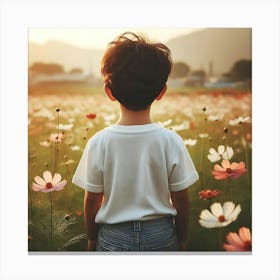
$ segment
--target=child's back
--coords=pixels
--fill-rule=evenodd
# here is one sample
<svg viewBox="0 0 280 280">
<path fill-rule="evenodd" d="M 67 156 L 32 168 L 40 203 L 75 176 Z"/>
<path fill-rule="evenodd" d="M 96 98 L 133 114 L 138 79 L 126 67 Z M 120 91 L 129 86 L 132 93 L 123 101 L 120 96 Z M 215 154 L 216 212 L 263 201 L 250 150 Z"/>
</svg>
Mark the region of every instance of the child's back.
<svg viewBox="0 0 280 280">
<path fill-rule="evenodd" d="M 94 249 L 97 239 L 97 250 L 103 251 L 158 250 L 179 250 L 177 236 L 180 243 L 185 242 L 188 216 L 188 203 L 187 188 L 198 179 L 198 174 L 180 136 L 174 132 L 152 122 L 150 118 L 150 107 L 154 99 L 160 100 L 166 89 L 166 81 L 171 69 L 171 63 L 168 50 L 164 45 L 146 43 L 143 39 L 136 36 L 136 41 L 122 37 L 106 52 L 103 61 L 102 71 L 105 82 L 105 91 L 112 101 L 118 100 L 120 104 L 121 114 L 118 124 L 105 128 L 94 135 L 88 142 L 73 179 L 73 183 L 85 189 L 85 219 L 89 240 L 88 249 Z M 176 232 L 173 221 L 176 216 Z"/>
<path fill-rule="evenodd" d="M 197 174 L 194 168 L 193 164 L 181 138 L 174 132 L 166 129 L 156 124 L 129 126 L 115 125 L 102 130 L 89 140 L 82 159 L 73 181 L 77 185 L 82 184 L 85 189 L 94 192 L 104 192 L 104 201 L 96 217 L 96 223 L 117 223 L 129 221 L 153 219 L 165 215 L 176 215 L 176 210 L 172 207 L 169 195 L 169 191 L 180 191 L 192 184 L 197 180 Z"/>
</svg>

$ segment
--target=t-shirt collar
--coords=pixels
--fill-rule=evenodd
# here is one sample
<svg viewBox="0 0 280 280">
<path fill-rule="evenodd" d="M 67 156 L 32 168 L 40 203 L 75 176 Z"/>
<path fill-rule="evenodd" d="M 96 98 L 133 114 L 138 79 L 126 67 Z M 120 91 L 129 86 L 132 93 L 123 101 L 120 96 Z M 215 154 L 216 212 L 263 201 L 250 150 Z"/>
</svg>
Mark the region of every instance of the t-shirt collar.
<svg viewBox="0 0 280 280">
<path fill-rule="evenodd" d="M 147 132 L 151 131 L 160 127 L 160 124 L 154 123 L 150 123 L 152 124 L 134 125 L 121 125 L 115 124 L 108 127 L 106 128 L 108 129 L 115 132 L 126 133 L 138 133 Z"/>
</svg>

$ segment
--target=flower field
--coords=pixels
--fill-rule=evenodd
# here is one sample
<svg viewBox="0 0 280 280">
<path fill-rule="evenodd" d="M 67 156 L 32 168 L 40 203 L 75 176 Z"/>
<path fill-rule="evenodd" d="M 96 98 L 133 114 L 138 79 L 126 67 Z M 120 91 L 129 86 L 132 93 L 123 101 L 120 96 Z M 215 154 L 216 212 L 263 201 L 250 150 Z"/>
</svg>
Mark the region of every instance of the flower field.
<svg viewBox="0 0 280 280">
<path fill-rule="evenodd" d="M 200 180 L 189 188 L 190 200 L 190 214 L 188 244 L 188 251 L 251 251 L 252 247 L 251 225 L 252 215 L 252 168 L 251 160 L 252 148 L 251 91 L 232 89 L 201 89 L 181 88 L 168 90 L 162 101 L 155 101 L 151 111 L 153 120 L 170 129 L 174 130 L 182 137 L 199 173 Z M 29 88 L 28 149 L 29 172 L 28 177 L 28 239 L 29 251 L 85 251 L 87 242 L 83 218 L 83 190 L 71 183 L 73 175 L 87 141 L 94 133 L 118 120 L 118 104 L 107 99 L 101 88 L 94 88 L 80 84 L 70 85 L 62 84 L 35 86 Z"/>
</svg>

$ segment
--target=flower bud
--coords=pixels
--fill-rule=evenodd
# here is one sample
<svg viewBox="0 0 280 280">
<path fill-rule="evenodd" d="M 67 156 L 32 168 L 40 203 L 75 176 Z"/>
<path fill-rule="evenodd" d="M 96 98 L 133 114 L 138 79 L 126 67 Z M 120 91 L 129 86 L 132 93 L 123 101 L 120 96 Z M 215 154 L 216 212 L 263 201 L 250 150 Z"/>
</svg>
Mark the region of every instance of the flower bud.
<svg viewBox="0 0 280 280">
<path fill-rule="evenodd" d="M 70 220 L 70 215 L 68 214 L 67 213 L 64 217 L 65 220 L 68 221 Z"/>
</svg>

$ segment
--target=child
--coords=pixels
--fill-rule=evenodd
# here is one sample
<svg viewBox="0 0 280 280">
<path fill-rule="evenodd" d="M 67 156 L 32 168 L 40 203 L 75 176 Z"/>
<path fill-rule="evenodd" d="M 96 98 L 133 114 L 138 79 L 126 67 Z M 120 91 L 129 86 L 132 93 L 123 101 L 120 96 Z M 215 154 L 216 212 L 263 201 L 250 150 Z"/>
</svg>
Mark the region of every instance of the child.
<svg viewBox="0 0 280 280">
<path fill-rule="evenodd" d="M 188 227 L 189 202 L 187 188 L 198 180 L 198 174 L 180 136 L 174 132 L 152 122 L 150 115 L 150 107 L 154 100 L 160 100 L 163 96 L 167 89 L 166 82 L 171 70 L 170 50 L 163 44 L 152 44 L 142 37 L 132 33 L 126 32 L 110 43 L 102 60 L 101 72 L 104 80 L 104 90 L 111 101 L 118 101 L 120 106 L 120 117 L 118 123 L 108 127 L 96 133 L 88 142 L 73 178 L 73 183 L 85 189 L 84 204 L 84 211 L 85 221 L 88 238 L 88 250 L 105 251 L 173 251 L 186 250 L 186 243 Z"/>
</svg>

